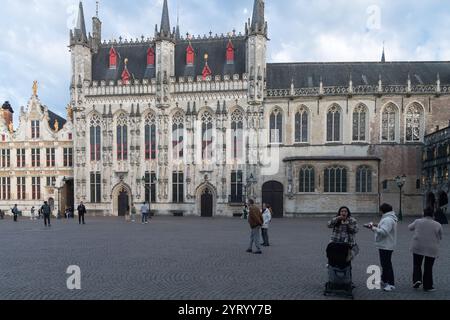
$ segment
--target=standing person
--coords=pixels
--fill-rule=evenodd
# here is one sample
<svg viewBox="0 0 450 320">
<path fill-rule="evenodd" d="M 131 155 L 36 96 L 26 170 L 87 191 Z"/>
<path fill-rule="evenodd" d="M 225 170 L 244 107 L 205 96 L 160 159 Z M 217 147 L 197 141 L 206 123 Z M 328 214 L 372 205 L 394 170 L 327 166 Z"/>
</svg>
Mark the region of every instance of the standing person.
<svg viewBox="0 0 450 320">
<path fill-rule="evenodd" d="M 253 243 L 254 243 L 257 250 L 254 254 L 262 254 L 260 246 L 260 239 L 261 227 L 263 224 L 263 219 L 261 211 L 258 207 L 254 205 L 254 200 L 249 200 L 250 207 L 249 208 L 249 216 L 248 221 L 251 228 L 251 236 L 249 249 L 247 250 L 248 254 L 253 252 Z"/>
<path fill-rule="evenodd" d="M 440 208 L 438 204 L 436 204 L 434 215 L 434 220 L 442 225 L 448 225 L 448 220 L 444 212 L 441 207 Z"/>
<path fill-rule="evenodd" d="M 328 222 L 328 227 L 333 229 L 331 238 L 331 242 L 340 243 L 346 243 L 350 245 L 351 249 L 350 254 L 348 258 L 349 262 L 354 259 L 359 252 L 359 248 L 356 242 L 355 237 L 359 230 L 357 224 L 357 220 L 352 217 L 349 207 L 341 207 L 338 211 L 337 216 Z"/>
<path fill-rule="evenodd" d="M 135 206 L 133 203 L 131 210 L 131 222 L 133 222 L 134 224 L 135 220 L 135 219 L 137 211 Z"/>
<path fill-rule="evenodd" d="M 84 226 L 85 224 L 85 213 L 87 212 L 83 202 L 80 202 L 80 204 L 77 209 L 79 218 L 79 225 L 83 224 Z"/>
<path fill-rule="evenodd" d="M 245 220 L 247 220 L 248 219 L 249 209 L 247 202 L 244 206 L 242 219 L 243 218 Z"/>
<path fill-rule="evenodd" d="M 443 230 L 441 224 L 433 220 L 433 208 L 426 208 L 424 211 L 424 218 L 417 220 L 408 226 L 410 231 L 414 231 L 412 246 L 412 250 L 414 261 L 413 286 L 416 290 L 423 284 L 424 291 L 429 292 L 435 291 L 433 280 L 433 266 L 435 261 L 438 257 L 439 251 L 439 245 L 442 238 Z M 424 272 L 422 275 L 422 265 L 424 261 Z"/>
<path fill-rule="evenodd" d="M 15 204 L 12 210 L 14 222 L 17 222 L 19 211 L 17 205 L 18 204 Z"/>
<path fill-rule="evenodd" d="M 35 207 L 33 206 L 30 211 L 31 213 L 30 221 L 31 220 L 35 220 Z"/>
<path fill-rule="evenodd" d="M 51 209 L 47 202 L 48 201 L 45 201 L 43 206 L 41 207 L 41 211 L 44 217 L 44 224 L 47 228 L 47 224 L 49 228 L 50 227 L 51 227 L 50 217 L 51 215 Z"/>
<path fill-rule="evenodd" d="M 4 218 L 4 214 L 3 210 L 0 209 L 0 220 L 3 220 Z"/>
<path fill-rule="evenodd" d="M 272 219 L 272 215 L 271 208 L 270 204 L 265 204 L 264 207 L 265 207 L 263 213 L 263 221 L 262 230 L 263 246 L 268 247 L 270 246 L 269 241 L 269 237 L 268 233 L 269 225 Z"/>
<path fill-rule="evenodd" d="M 147 216 L 149 212 L 149 208 L 147 203 L 144 203 L 141 208 L 142 220 L 142 224 L 148 224 L 148 220 Z"/>
<path fill-rule="evenodd" d="M 367 227 L 373 231 L 375 235 L 375 244 L 379 251 L 380 261 L 382 268 L 382 279 L 383 290 L 389 292 L 395 290 L 395 284 L 394 273 L 392 263 L 392 255 L 396 246 L 397 240 L 397 227 L 398 219 L 391 205 L 387 204 L 383 204 L 380 208 L 380 212 L 382 216 L 380 223 L 378 225 L 370 223 Z"/>
</svg>

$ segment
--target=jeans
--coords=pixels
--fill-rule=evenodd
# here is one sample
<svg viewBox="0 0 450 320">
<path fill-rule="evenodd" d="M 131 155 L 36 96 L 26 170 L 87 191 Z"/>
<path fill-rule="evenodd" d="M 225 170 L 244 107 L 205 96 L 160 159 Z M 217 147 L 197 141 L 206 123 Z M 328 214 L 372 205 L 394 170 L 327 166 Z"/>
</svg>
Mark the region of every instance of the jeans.
<svg viewBox="0 0 450 320">
<path fill-rule="evenodd" d="M 14 222 L 17 222 L 18 216 L 19 215 L 14 214 Z"/>
<path fill-rule="evenodd" d="M 148 222 L 148 213 L 142 213 L 142 223 L 144 223 Z"/>
<path fill-rule="evenodd" d="M 84 224 L 85 224 L 85 220 L 84 218 L 85 214 L 83 213 L 79 213 L 79 224 L 83 223 Z"/>
<path fill-rule="evenodd" d="M 254 243 L 257 250 L 257 251 L 261 251 L 260 243 L 260 239 L 261 227 L 255 227 L 257 228 L 253 228 L 251 231 L 250 243 L 249 250 L 252 250 L 253 248 L 253 243 Z"/>
<path fill-rule="evenodd" d="M 436 258 L 426 257 L 420 255 L 414 254 L 414 263 L 413 282 L 415 283 L 419 281 L 423 283 L 424 290 L 428 290 L 432 289 L 434 284 L 433 281 L 433 266 Z M 422 264 L 425 259 L 424 269 L 424 273 L 422 275 Z"/>
<path fill-rule="evenodd" d="M 267 246 L 271 245 L 269 244 L 269 240 L 268 229 L 266 228 L 262 228 L 262 232 L 263 244 Z"/>
<path fill-rule="evenodd" d="M 380 259 L 382 270 L 382 275 L 381 279 L 385 284 L 389 284 L 390 285 L 395 286 L 394 273 L 391 258 L 392 260 L 392 257 L 393 251 L 380 249 L 379 251 Z"/>
<path fill-rule="evenodd" d="M 50 214 L 46 215 L 48 214 L 44 214 L 44 223 L 46 227 L 48 223 L 48 226 L 51 226 L 50 219 Z"/>
</svg>

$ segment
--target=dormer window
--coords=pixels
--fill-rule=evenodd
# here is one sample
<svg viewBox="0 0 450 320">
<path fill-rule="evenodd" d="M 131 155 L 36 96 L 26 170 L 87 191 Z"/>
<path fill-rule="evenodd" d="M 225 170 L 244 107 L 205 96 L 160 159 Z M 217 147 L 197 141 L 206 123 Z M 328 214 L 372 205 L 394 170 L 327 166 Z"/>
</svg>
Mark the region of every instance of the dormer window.
<svg viewBox="0 0 450 320">
<path fill-rule="evenodd" d="M 31 135 L 32 139 L 39 139 L 40 137 L 40 122 L 38 121 L 31 121 Z"/>
<path fill-rule="evenodd" d="M 190 43 L 186 50 L 186 64 L 189 66 L 193 66 L 194 64 L 194 50 L 191 44 Z"/>
<path fill-rule="evenodd" d="M 155 53 L 153 48 L 151 47 L 150 47 L 147 52 L 147 67 L 153 67 L 155 64 Z"/>
<path fill-rule="evenodd" d="M 234 62 L 234 47 L 231 41 L 231 39 L 228 43 L 226 51 L 226 58 L 227 64 L 233 64 Z"/>
<path fill-rule="evenodd" d="M 117 67 L 117 54 L 116 50 L 112 47 L 110 50 L 109 55 L 109 68 L 112 69 L 116 69 Z"/>
</svg>

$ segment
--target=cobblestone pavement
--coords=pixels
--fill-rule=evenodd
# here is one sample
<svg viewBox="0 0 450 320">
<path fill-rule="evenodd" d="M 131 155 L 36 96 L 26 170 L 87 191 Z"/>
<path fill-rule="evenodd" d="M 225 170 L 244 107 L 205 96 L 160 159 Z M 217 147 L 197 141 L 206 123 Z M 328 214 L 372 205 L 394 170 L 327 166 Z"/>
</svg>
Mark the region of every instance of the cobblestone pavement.
<svg viewBox="0 0 450 320">
<path fill-rule="evenodd" d="M 327 280 L 325 249 L 327 245 L 330 233 L 324 218 L 306 218 L 273 220 L 270 231 L 272 246 L 264 250 L 262 255 L 246 254 L 249 236 L 249 228 L 244 220 L 220 218 L 215 219 L 156 217 L 147 225 L 129 223 L 117 218 L 88 218 L 87 225 L 79 226 L 75 220 L 53 220 L 52 229 L 45 229 L 42 221 L 21 220 L 14 224 L 11 219 L 0 221 L 0 299 L 131 299 L 170 300 L 175 299 L 198 300 L 222 299 L 241 300 L 277 300 L 330 299 L 323 296 L 324 285 Z M 359 218 L 361 229 L 357 238 L 361 251 L 353 266 L 353 279 L 356 285 L 355 298 L 364 300 L 381 299 L 450 299 L 450 234 L 448 226 L 444 227 L 444 238 L 440 257 L 435 266 L 435 286 L 439 290 L 431 294 L 411 289 L 412 256 L 409 249 L 412 234 L 407 229 L 408 220 L 399 225 L 399 245 L 393 259 L 397 282 L 397 291 L 393 293 L 367 290 L 367 266 L 378 264 L 378 254 L 373 244 L 371 232 L 362 228 L 362 224 L 377 219 Z M 69 265 L 78 265 L 81 269 L 81 290 L 71 291 L 66 288 L 67 275 L 66 270 Z"/>
</svg>

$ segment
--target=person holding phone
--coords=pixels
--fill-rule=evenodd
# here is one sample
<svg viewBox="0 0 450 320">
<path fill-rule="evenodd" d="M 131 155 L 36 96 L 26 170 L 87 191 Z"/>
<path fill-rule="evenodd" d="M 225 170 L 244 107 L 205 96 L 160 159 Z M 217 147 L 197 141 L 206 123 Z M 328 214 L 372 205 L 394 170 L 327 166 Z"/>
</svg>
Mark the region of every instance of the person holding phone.
<svg viewBox="0 0 450 320">
<path fill-rule="evenodd" d="M 334 229 L 333 230 L 331 238 L 331 242 L 340 243 L 346 243 L 350 245 L 351 249 L 348 260 L 350 261 L 354 259 L 359 252 L 359 248 L 356 242 L 355 237 L 359 230 L 357 224 L 357 220 L 351 216 L 350 208 L 346 207 L 341 207 L 338 212 L 337 216 L 328 222 L 328 228 Z"/>
</svg>

